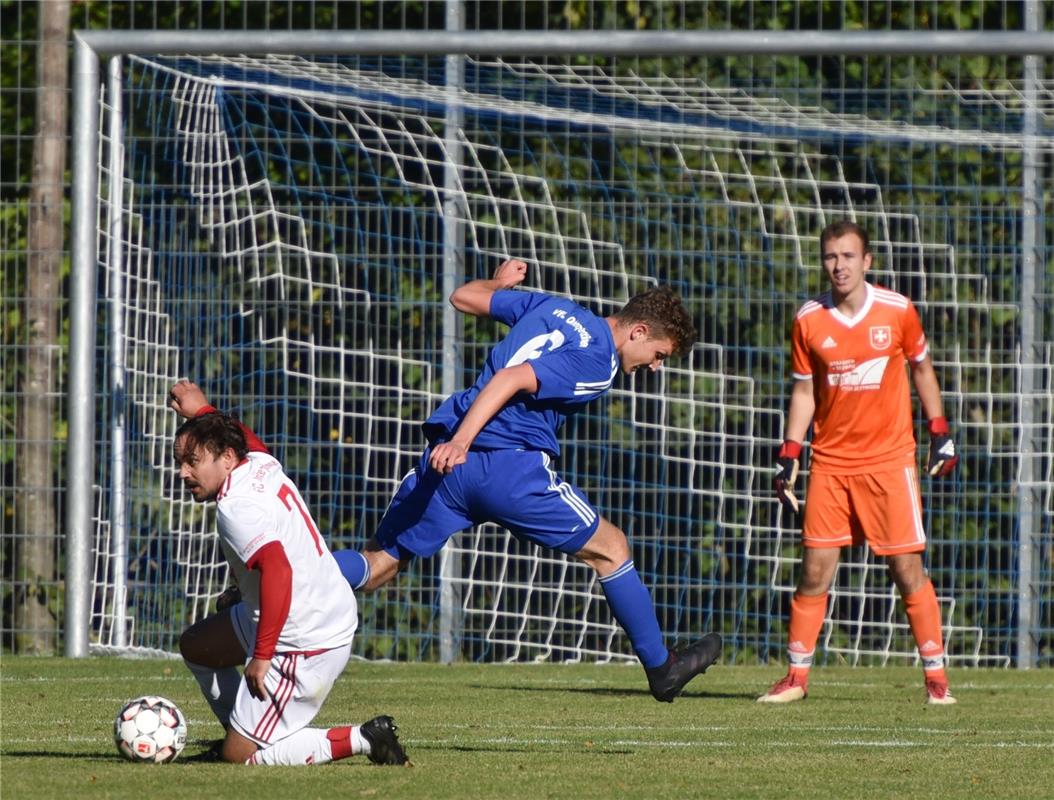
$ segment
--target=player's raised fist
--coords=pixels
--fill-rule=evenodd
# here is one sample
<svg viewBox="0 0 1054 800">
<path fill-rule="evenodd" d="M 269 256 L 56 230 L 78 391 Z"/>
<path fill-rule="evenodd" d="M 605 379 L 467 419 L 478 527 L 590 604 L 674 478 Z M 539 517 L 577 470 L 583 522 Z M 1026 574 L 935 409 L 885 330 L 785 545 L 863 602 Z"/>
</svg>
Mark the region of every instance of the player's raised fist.
<svg viewBox="0 0 1054 800">
<path fill-rule="evenodd" d="M 186 380 L 181 380 L 172 386 L 169 393 L 169 406 L 179 415 L 188 419 L 193 417 L 208 403 L 202 390 L 193 382 Z"/>
<path fill-rule="evenodd" d="M 527 263 L 518 259 L 508 259 L 498 266 L 493 276 L 494 280 L 501 282 L 505 288 L 510 288 L 519 284 L 525 279 L 527 270 Z"/>
</svg>

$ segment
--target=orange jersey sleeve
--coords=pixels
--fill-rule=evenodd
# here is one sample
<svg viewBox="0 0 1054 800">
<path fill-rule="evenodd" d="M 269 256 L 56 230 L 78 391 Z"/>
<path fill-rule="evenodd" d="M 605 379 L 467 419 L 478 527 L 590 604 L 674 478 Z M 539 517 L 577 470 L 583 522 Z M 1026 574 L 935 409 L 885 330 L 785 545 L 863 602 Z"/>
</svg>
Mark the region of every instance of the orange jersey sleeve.
<svg viewBox="0 0 1054 800">
<path fill-rule="evenodd" d="M 922 360 L 928 349 L 918 315 L 908 299 L 896 292 L 868 285 L 868 297 L 860 311 L 851 319 L 834 308 L 828 294 L 804 304 L 797 314 L 792 332 L 792 366 L 795 379 L 812 379 L 815 404 L 812 444 L 812 470 L 832 474 L 859 474 L 880 466 L 890 468 L 915 464 L 916 455 L 910 391 L 906 362 Z"/>
</svg>

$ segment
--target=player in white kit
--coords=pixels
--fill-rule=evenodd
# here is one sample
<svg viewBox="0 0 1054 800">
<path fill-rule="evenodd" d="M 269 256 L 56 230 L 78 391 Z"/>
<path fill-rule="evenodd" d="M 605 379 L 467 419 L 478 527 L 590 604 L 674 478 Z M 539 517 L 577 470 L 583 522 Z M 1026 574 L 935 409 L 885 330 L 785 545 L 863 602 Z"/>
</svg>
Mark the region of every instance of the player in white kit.
<svg viewBox="0 0 1054 800">
<path fill-rule="evenodd" d="M 361 753 L 377 764 L 406 764 L 407 759 L 390 716 L 379 716 L 359 726 L 308 728 L 349 659 L 358 616 L 355 597 L 318 530 L 298 490 L 266 447 L 247 427 L 209 405 L 199 386 L 182 380 L 170 389 L 170 407 L 186 419 L 175 435 L 174 455 L 182 482 L 197 502 L 215 501 L 220 542 L 242 600 L 190 626 L 180 637 L 181 654 L 227 734 L 217 755 L 226 762 L 277 765 L 321 764 Z M 244 681 L 236 669 L 244 665 Z"/>
</svg>

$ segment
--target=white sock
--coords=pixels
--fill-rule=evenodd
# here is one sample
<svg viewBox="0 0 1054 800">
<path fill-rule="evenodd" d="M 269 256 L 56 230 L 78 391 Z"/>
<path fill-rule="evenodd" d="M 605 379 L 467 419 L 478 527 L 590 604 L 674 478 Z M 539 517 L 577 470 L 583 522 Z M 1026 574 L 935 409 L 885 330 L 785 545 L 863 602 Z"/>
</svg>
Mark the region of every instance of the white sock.
<svg viewBox="0 0 1054 800">
<path fill-rule="evenodd" d="M 248 764 L 292 766 L 322 764 L 358 753 L 365 752 L 357 742 L 363 742 L 357 726 L 350 728 L 346 727 L 327 729 L 305 728 L 265 748 L 261 748 L 248 760 Z"/>
<path fill-rule="evenodd" d="M 230 716 L 232 712 L 241 680 L 241 675 L 235 667 L 230 667 L 217 669 L 201 665 L 188 661 L 184 661 L 188 669 L 192 672 L 213 712 L 225 728 L 229 725 Z"/>
<path fill-rule="evenodd" d="M 369 755 L 371 751 L 370 743 L 361 735 L 360 726 L 353 726 L 351 730 L 350 738 L 353 754 L 360 754 Z"/>
</svg>

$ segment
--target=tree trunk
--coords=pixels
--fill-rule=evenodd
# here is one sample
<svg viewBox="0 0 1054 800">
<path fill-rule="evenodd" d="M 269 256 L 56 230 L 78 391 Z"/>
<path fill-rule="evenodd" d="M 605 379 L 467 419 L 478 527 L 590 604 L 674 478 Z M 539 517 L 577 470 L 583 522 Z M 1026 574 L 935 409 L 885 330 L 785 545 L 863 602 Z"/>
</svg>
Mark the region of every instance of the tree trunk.
<svg viewBox="0 0 1054 800">
<path fill-rule="evenodd" d="M 36 124 L 29 205 L 28 254 L 24 312 L 27 325 L 24 380 L 19 394 L 20 412 L 17 416 L 18 470 L 21 485 L 16 500 L 15 606 L 14 611 L 15 647 L 19 653 L 52 654 L 56 648 L 58 586 L 56 582 L 57 523 L 57 493 L 53 458 L 55 397 L 59 387 L 59 297 L 65 223 L 64 188 L 67 142 L 70 0 L 40 0 L 39 11 L 41 44 L 38 51 Z"/>
</svg>

